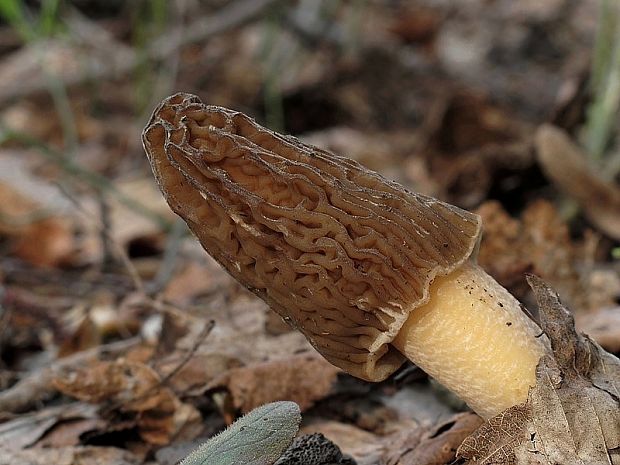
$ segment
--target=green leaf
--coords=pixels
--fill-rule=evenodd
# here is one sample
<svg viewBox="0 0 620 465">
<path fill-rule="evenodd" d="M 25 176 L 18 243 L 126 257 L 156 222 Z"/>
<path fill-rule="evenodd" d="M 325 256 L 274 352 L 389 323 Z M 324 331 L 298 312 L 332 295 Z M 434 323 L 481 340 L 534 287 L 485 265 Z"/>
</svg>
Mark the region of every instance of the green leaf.
<svg viewBox="0 0 620 465">
<path fill-rule="evenodd" d="M 180 465 L 272 465 L 288 447 L 297 433 L 301 419 L 299 406 L 293 402 L 283 401 L 267 404 L 253 410 L 233 423 L 230 427 L 207 441 L 182 461 Z"/>
</svg>

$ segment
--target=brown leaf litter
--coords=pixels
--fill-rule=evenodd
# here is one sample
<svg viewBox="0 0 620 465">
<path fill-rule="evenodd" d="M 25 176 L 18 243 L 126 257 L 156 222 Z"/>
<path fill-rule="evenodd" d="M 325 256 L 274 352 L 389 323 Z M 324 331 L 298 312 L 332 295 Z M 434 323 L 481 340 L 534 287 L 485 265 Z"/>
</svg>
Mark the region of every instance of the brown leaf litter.
<svg viewBox="0 0 620 465">
<path fill-rule="evenodd" d="M 231 396 L 233 406 L 245 413 L 261 405 L 278 400 L 291 400 L 297 403 L 304 412 L 317 401 L 327 396 L 336 380 L 337 375 L 340 370 L 315 354 L 292 356 L 287 358 L 264 362 L 229 370 L 210 383 L 209 387 L 213 389 L 225 387 Z"/>
<path fill-rule="evenodd" d="M 530 292 L 523 279 L 524 273 L 535 273 L 551 284 L 577 313 L 594 311 L 613 304 L 618 292 L 617 286 L 613 285 L 613 281 L 618 281 L 614 271 L 594 270 L 590 264 L 596 259 L 597 239 L 593 234 L 586 234 L 582 240 L 572 239 L 568 226 L 554 206 L 546 200 L 536 200 L 528 205 L 519 218 L 512 218 L 497 201 L 486 201 L 476 211 L 483 217 L 484 233 L 477 261 L 496 279 L 523 302 Z M 605 281 L 602 286 L 597 283 L 601 280 Z"/>
<path fill-rule="evenodd" d="M 464 439 L 472 433 L 482 423 L 482 419 L 473 413 L 461 413 L 433 427 L 423 427 L 405 430 L 391 436 L 385 443 L 385 452 L 380 465 L 440 465 L 448 463 L 454 460 L 457 449 Z"/>
<path fill-rule="evenodd" d="M 55 386 L 63 393 L 89 403 L 101 404 L 104 410 L 115 411 L 131 417 L 130 424 L 136 426 L 142 439 L 151 444 L 160 445 L 167 444 L 181 433 L 183 429 L 198 425 L 201 416 L 194 407 L 181 401 L 168 387 L 161 385 L 161 378 L 154 370 L 143 364 L 122 359 L 112 362 L 101 361 L 85 369 L 77 369 L 67 374 L 57 376 L 53 381 Z"/>
<path fill-rule="evenodd" d="M 7 449 L 0 445 L 0 465 L 47 465 L 51 464 L 58 465 L 108 465 L 112 463 L 116 465 L 137 465 L 142 462 L 129 452 L 121 449 L 110 447 L 77 447 L 51 448 L 47 449 L 41 448 L 26 450 L 19 450 Z"/>
</svg>

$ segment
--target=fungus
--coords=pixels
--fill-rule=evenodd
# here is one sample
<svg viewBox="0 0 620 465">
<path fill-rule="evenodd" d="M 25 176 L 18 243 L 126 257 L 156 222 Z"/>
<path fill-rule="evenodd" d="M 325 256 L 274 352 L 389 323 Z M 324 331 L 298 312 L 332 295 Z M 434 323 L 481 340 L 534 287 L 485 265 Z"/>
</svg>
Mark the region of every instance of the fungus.
<svg viewBox="0 0 620 465">
<path fill-rule="evenodd" d="M 240 112 L 203 104 L 196 96 L 181 93 L 167 98 L 157 107 L 143 134 L 143 144 L 158 184 L 172 210 L 183 218 L 204 247 L 230 274 L 272 307 L 283 319 L 303 333 L 318 352 L 335 365 L 353 375 L 373 382 L 385 379 L 408 358 L 467 402 L 474 411 L 487 418 L 527 399 L 528 389 L 535 384 L 535 368 L 546 347 L 537 336 L 540 330 L 522 311 L 519 302 L 475 264 L 475 254 L 481 233 L 480 217 L 435 199 L 412 192 L 347 159 L 268 130 Z"/>
</svg>

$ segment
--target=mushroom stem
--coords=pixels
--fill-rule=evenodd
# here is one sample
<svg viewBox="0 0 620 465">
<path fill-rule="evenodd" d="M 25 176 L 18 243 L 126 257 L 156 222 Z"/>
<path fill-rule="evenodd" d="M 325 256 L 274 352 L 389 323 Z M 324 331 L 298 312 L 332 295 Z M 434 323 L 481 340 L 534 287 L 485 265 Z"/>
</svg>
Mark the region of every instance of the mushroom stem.
<svg viewBox="0 0 620 465">
<path fill-rule="evenodd" d="M 476 264 L 468 262 L 448 275 L 435 278 L 431 285 L 428 303 L 413 310 L 392 344 L 408 358 L 443 385 L 457 394 L 477 413 L 485 418 L 489 418 L 512 406 L 527 401 L 528 389 L 536 383 L 535 372 L 538 361 L 546 350 L 543 340 L 539 337 L 541 330 L 522 310 L 518 301 L 505 289 Z"/>
</svg>

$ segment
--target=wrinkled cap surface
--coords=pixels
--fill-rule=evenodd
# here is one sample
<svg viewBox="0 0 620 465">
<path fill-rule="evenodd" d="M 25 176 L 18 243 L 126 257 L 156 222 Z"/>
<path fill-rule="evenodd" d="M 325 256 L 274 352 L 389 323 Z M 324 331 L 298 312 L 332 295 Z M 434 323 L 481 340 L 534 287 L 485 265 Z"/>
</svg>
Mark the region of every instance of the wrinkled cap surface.
<svg viewBox="0 0 620 465">
<path fill-rule="evenodd" d="M 157 181 L 171 209 L 184 219 L 205 248 L 231 275 L 266 302 L 291 325 L 301 331 L 318 351 L 333 364 L 360 378 L 375 381 L 384 379 L 401 365 L 405 358 L 390 344 L 411 311 L 427 300 L 430 283 L 435 276 L 448 274 L 469 258 L 478 242 L 481 226 L 478 216 L 432 198 L 411 192 L 352 161 L 266 129 L 242 113 L 203 104 L 196 96 L 180 93 L 167 98 L 157 107 L 143 134 L 143 143 Z"/>
</svg>

